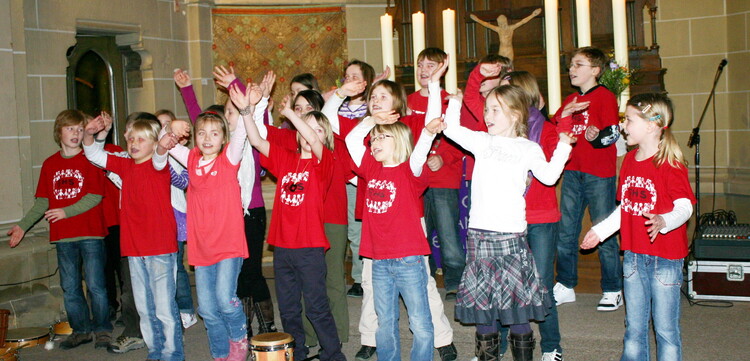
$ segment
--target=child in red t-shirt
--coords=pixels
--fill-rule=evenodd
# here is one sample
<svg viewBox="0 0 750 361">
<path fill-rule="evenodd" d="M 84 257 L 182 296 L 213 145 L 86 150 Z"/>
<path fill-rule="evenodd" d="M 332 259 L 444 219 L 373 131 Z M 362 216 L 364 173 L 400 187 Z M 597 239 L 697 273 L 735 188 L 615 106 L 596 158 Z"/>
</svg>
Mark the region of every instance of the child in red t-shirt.
<svg viewBox="0 0 750 361">
<path fill-rule="evenodd" d="M 593 224 L 599 222 L 615 209 L 616 167 L 616 141 L 619 137 L 619 119 L 617 102 L 613 93 L 598 83 L 608 61 L 606 56 L 599 48 L 583 47 L 573 51 L 569 70 L 570 82 L 580 90 L 568 96 L 552 119 L 559 132 L 569 132 L 587 141 L 578 141 L 574 146 L 563 174 L 560 201 L 561 217 L 557 250 L 556 283 L 553 289 L 554 296 L 557 306 L 576 300 L 574 288 L 578 282 L 578 243 L 583 215 L 587 206 Z M 616 237 L 611 237 L 598 246 L 601 275 L 601 286 L 603 294 L 597 306 L 597 311 L 616 311 L 622 304 L 622 276 L 620 259 Z"/>
<path fill-rule="evenodd" d="M 92 341 L 91 332 L 96 332 L 96 348 L 108 347 L 112 325 L 109 318 L 107 293 L 104 274 L 106 255 L 103 239 L 107 232 L 105 226 L 101 203 L 104 192 L 104 173 L 87 161 L 82 152 L 81 145 L 86 118 L 84 114 L 76 110 L 63 110 L 56 118 L 54 125 L 54 140 L 62 149 L 43 161 L 34 204 L 21 221 L 7 233 L 10 237 L 9 247 L 16 247 L 22 240 L 27 230 L 43 217 L 49 222 L 50 243 L 55 244 L 66 311 L 73 333 L 59 345 L 65 350 Z M 84 279 L 81 269 L 85 270 L 85 280 L 91 302 L 90 312 L 81 284 Z"/>
<path fill-rule="evenodd" d="M 610 216 L 595 226 L 586 235 L 580 248 L 591 249 L 619 229 L 622 237 L 624 288 L 626 311 L 626 327 L 622 360 L 645 360 L 649 358 L 649 321 L 653 316 L 653 324 L 658 339 L 657 352 L 659 359 L 681 359 L 682 352 L 680 330 L 680 290 L 683 279 L 682 272 L 684 257 L 688 254 L 686 224 L 692 213 L 695 198 L 688 180 L 686 162 L 670 128 L 673 117 L 671 100 L 662 94 L 648 93 L 634 96 L 628 101 L 625 116 L 625 132 L 628 145 L 637 147 L 626 155 L 621 168 L 617 199 L 622 203 Z"/>
<path fill-rule="evenodd" d="M 280 314 L 284 331 L 292 335 L 296 343 L 294 359 L 305 359 L 308 353 L 302 321 L 302 311 L 301 296 L 305 301 L 305 314 L 312 324 L 321 345 L 320 360 L 345 360 L 340 343 L 326 292 L 325 276 L 326 272 L 325 252 L 329 247 L 324 228 L 324 199 L 331 182 L 334 168 L 333 135 L 329 122 L 322 113 L 314 111 L 307 113 L 303 120 L 292 111 L 289 105 L 285 105 L 284 115 L 290 120 L 297 130 L 298 151 L 293 151 L 281 144 L 264 139 L 251 116 L 243 116 L 249 142 L 261 153 L 263 166 L 278 179 L 273 211 L 269 230 L 268 243 L 274 246 L 274 270 L 276 281 L 275 285 Z M 238 89 L 230 89 L 230 95 L 240 108 L 249 94 L 243 95 Z"/>
<path fill-rule="evenodd" d="M 423 169 L 432 140 L 444 127 L 441 118 L 436 118 L 423 128 L 421 137 L 412 151 L 411 131 L 409 127 L 393 119 L 391 110 L 384 110 L 364 119 L 346 138 L 347 147 L 357 167 L 356 171 L 362 178 L 366 193 L 365 200 L 366 208 L 363 213 L 363 228 L 360 255 L 372 259 L 372 275 L 373 289 L 379 290 L 374 295 L 375 310 L 378 318 L 378 328 L 376 334 L 378 359 L 397 359 L 401 353 L 398 332 L 399 294 L 403 298 L 409 313 L 410 327 L 414 336 L 410 360 L 432 360 L 434 332 L 427 293 L 427 272 L 424 255 L 430 253 L 421 222 L 421 196 L 427 186 L 427 178 Z M 363 139 L 370 133 L 370 154 L 366 155 Z"/>
<path fill-rule="evenodd" d="M 149 351 L 148 358 L 166 360 L 184 360 L 181 322 L 175 298 L 177 261 L 177 229 L 171 204 L 170 184 L 171 179 L 167 161 L 167 150 L 156 145 L 161 126 L 152 114 L 144 113 L 144 116 L 135 120 L 126 135 L 128 158 L 106 154 L 100 145 L 95 145 L 95 135 L 106 128 L 104 119 L 99 117 L 87 125 L 83 142 L 85 155 L 94 164 L 119 175 L 122 180 L 120 219 L 121 223 L 121 254 L 128 258 L 133 294 L 140 319 L 140 328 Z"/>
</svg>

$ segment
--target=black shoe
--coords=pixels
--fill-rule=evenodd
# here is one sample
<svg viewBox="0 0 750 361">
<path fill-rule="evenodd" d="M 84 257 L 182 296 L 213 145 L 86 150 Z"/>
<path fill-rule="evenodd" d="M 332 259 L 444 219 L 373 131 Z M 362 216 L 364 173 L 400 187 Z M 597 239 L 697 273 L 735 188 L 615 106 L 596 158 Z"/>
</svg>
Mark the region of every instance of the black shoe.
<svg viewBox="0 0 750 361">
<path fill-rule="evenodd" d="M 457 360 L 457 350 L 454 344 L 452 342 L 451 344 L 437 348 L 438 351 L 441 359 L 441 361 L 453 361 Z"/>
<path fill-rule="evenodd" d="M 353 283 L 352 287 L 350 289 L 347 293 L 347 296 L 352 297 L 360 298 L 363 297 L 363 290 L 360 283 Z"/>
<path fill-rule="evenodd" d="M 95 348 L 97 349 L 104 348 L 104 349 L 108 348 L 112 341 L 111 335 L 110 332 L 103 331 L 101 332 L 96 332 L 95 335 L 96 340 L 95 341 Z"/>
<path fill-rule="evenodd" d="M 535 340 L 533 336 L 533 332 L 530 333 L 521 335 L 522 334 L 510 334 L 510 344 L 513 357 L 513 361 L 533 361 L 533 351 L 535 347 Z"/>
<path fill-rule="evenodd" d="M 357 360 L 362 361 L 371 359 L 373 355 L 375 355 L 376 351 L 376 347 L 362 345 L 360 349 L 356 354 L 355 356 L 355 360 Z M 354 284 L 358 285 L 357 283 Z"/>
<path fill-rule="evenodd" d="M 92 342 L 92 336 L 88 333 L 73 333 L 67 337 L 60 345 L 60 349 L 66 350 L 74 348 L 84 344 Z"/>
</svg>

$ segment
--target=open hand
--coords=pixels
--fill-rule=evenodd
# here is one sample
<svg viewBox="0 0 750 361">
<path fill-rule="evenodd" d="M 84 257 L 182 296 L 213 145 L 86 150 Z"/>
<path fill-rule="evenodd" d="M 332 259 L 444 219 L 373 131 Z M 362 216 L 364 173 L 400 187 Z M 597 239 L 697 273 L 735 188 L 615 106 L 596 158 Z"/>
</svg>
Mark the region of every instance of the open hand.
<svg viewBox="0 0 750 361">
<path fill-rule="evenodd" d="M 268 71 L 264 76 L 262 82 L 261 81 L 260 86 L 262 93 L 262 97 L 266 98 L 270 97 L 271 92 L 275 83 L 276 76 L 274 72 L 272 71 Z"/>
<path fill-rule="evenodd" d="M 573 101 L 569 103 L 563 108 L 562 117 L 566 117 L 570 115 L 584 110 L 588 108 L 591 102 L 589 101 L 579 102 L 576 96 Z"/>
<path fill-rule="evenodd" d="M 601 239 L 592 229 L 587 232 L 580 246 L 581 249 L 587 249 L 585 250 L 591 249 L 595 247 L 601 242 Z"/>
<path fill-rule="evenodd" d="M 461 89 L 457 89 L 457 92 L 454 94 L 447 95 L 445 99 L 449 101 L 452 100 L 456 100 L 460 103 L 462 102 L 463 98 L 463 93 Z"/>
<path fill-rule="evenodd" d="M 653 244 L 661 229 L 666 228 L 666 223 L 664 219 L 661 215 L 645 212 L 641 215 L 648 219 L 645 223 L 646 226 L 651 226 L 646 230 L 649 234 L 650 240 Z"/>
<path fill-rule="evenodd" d="M 372 118 L 375 124 L 390 124 L 394 123 L 399 120 L 400 115 L 391 109 L 390 111 L 380 111 L 372 115 Z"/>
<path fill-rule="evenodd" d="M 14 225 L 7 233 L 8 236 L 10 236 L 9 245 L 12 248 L 16 247 L 20 242 L 23 238 L 25 234 L 25 231 L 21 229 L 18 225 Z"/>
<path fill-rule="evenodd" d="M 66 218 L 66 214 L 62 208 L 57 208 L 55 209 L 51 209 L 47 210 L 44 214 L 44 218 L 50 223 L 54 223 L 58 221 Z"/>
<path fill-rule="evenodd" d="M 187 72 L 181 69 L 177 68 L 174 71 L 173 77 L 175 82 L 178 87 L 183 88 L 191 85 L 191 79 Z"/>
<path fill-rule="evenodd" d="M 373 80 L 373 84 L 381 80 L 388 79 L 388 78 L 390 75 L 391 70 L 389 66 L 386 66 L 382 73 L 378 74 Z"/>
<path fill-rule="evenodd" d="M 213 73 L 216 83 L 221 86 L 228 89 L 230 85 L 236 78 L 233 67 L 231 65 L 228 71 L 224 66 L 215 66 Z"/>
<path fill-rule="evenodd" d="M 338 94 L 345 97 L 353 97 L 363 93 L 367 85 L 366 81 L 359 80 L 351 81 L 344 84 L 338 89 Z"/>
<path fill-rule="evenodd" d="M 93 136 L 105 129 L 105 124 L 102 118 L 102 115 L 100 115 L 88 122 L 85 128 L 84 129 L 85 134 Z"/>
<path fill-rule="evenodd" d="M 503 65 L 498 63 L 481 63 L 479 70 L 481 75 L 485 78 L 493 78 L 498 77 L 501 73 L 503 69 Z"/>
<path fill-rule="evenodd" d="M 439 82 L 441 77 L 444 75 L 448 68 L 450 61 L 450 55 L 447 55 L 440 67 L 436 68 L 433 72 L 430 77 L 430 82 Z"/>
<path fill-rule="evenodd" d="M 188 122 L 180 119 L 175 119 L 177 120 L 172 121 L 170 125 L 171 131 L 178 139 L 187 139 L 190 135 L 190 126 Z"/>
</svg>

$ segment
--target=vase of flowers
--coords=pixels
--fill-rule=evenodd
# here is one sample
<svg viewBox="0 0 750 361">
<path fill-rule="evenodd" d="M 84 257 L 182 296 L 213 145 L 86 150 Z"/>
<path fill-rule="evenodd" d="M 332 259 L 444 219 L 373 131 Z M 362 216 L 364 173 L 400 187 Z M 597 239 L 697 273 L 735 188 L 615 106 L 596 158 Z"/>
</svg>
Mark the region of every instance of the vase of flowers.
<svg viewBox="0 0 750 361">
<path fill-rule="evenodd" d="M 634 69 L 630 69 L 624 66 L 620 66 L 615 60 L 610 60 L 610 61 L 606 70 L 599 79 L 599 83 L 611 91 L 619 99 L 621 94 L 626 88 L 632 84 L 635 84 L 635 78 L 634 76 L 636 72 Z"/>
</svg>

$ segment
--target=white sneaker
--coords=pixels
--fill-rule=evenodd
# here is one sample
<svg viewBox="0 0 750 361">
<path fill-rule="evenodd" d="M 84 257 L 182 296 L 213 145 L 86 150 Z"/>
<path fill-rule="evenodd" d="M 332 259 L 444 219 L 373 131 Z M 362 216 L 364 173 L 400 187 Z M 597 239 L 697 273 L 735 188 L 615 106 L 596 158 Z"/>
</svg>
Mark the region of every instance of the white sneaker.
<svg viewBox="0 0 750 361">
<path fill-rule="evenodd" d="M 554 350 L 550 352 L 547 352 L 543 353 L 542 361 L 563 361 L 563 359 L 562 354 L 557 351 L 557 349 Z"/>
<path fill-rule="evenodd" d="M 598 311 L 614 311 L 618 309 L 623 305 L 623 301 L 622 292 L 618 291 L 619 292 L 604 292 L 602 297 L 599 302 L 597 308 Z"/>
<path fill-rule="evenodd" d="M 184 329 L 187 329 L 197 323 L 197 319 L 194 313 L 180 313 L 181 321 L 182 321 L 182 325 Z"/>
<path fill-rule="evenodd" d="M 567 287 L 560 283 L 556 283 L 553 289 L 553 293 L 556 301 L 556 305 L 559 306 L 566 303 L 572 303 L 576 301 L 576 297 L 574 289 Z"/>
</svg>

